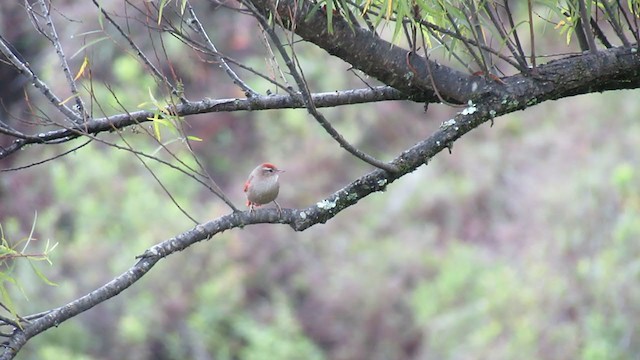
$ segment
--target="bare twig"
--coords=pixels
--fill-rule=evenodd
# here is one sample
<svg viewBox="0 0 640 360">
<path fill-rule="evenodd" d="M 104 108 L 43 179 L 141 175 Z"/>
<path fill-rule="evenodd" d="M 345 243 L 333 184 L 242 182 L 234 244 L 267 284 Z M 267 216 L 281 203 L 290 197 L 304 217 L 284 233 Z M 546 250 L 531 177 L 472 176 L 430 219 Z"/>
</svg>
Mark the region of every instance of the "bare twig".
<svg viewBox="0 0 640 360">
<path fill-rule="evenodd" d="M 587 11 L 586 6 L 584 0 L 578 0 L 579 11 L 580 15 L 582 29 L 587 41 L 590 53 L 595 54 L 597 51 L 597 45 L 596 47 L 594 36 L 590 26 L 590 15 Z"/>
<path fill-rule="evenodd" d="M 85 110 L 85 106 L 78 91 L 74 77 L 70 70 L 69 66 L 57 33 L 55 26 L 51 17 L 51 2 L 47 5 L 44 0 L 38 0 L 45 17 L 47 26 L 49 29 L 49 34 L 48 38 L 54 47 L 59 58 L 66 79 L 72 94 L 76 103 L 77 109 L 81 116 L 83 121 L 87 121 L 88 115 Z"/>
<path fill-rule="evenodd" d="M 109 14 L 96 0 L 91 0 L 94 4 L 105 17 L 109 23 L 113 26 L 128 43 L 130 47 L 134 50 L 136 54 L 158 79 L 160 79 L 170 88 L 173 95 L 179 98 L 182 103 L 187 103 L 188 101 L 183 95 L 169 80 L 169 79 L 156 68 L 131 38 Z"/>
<path fill-rule="evenodd" d="M 638 37 L 637 30 L 637 26 L 634 30 L 634 26 L 630 20 L 628 15 L 629 15 L 623 6 L 620 2 L 621 1 L 617 1 L 617 5 L 619 12 L 620 13 L 621 13 L 625 20 L 628 29 L 632 34 L 633 35 L 636 42 L 640 41 Z M 624 30 L 622 30 L 622 24 L 620 29 L 624 34 Z M 627 3 L 632 5 L 630 6 L 633 6 L 633 2 L 632 2 Z M 637 21 L 637 19 L 634 20 Z"/>
<path fill-rule="evenodd" d="M 448 20 L 454 30 L 454 32 L 458 38 L 464 37 L 461 32 L 456 21 L 456 20 L 444 6 L 441 2 L 440 4 L 441 8 L 445 13 Z M 463 43 L 468 52 L 475 62 L 481 69 L 483 66 L 483 62 L 480 57 L 474 50 L 470 42 L 463 41 Z M 476 40 L 475 43 L 479 44 Z M 479 48 L 482 50 L 482 47 Z"/>
<path fill-rule="evenodd" d="M 188 213 L 179 203 L 154 172 L 142 158 L 140 155 L 135 152 L 132 152 L 159 185 L 172 202 L 179 210 L 181 212 L 189 219 L 195 224 L 200 223 Z M 129 143 L 119 131 L 117 131 L 120 138 L 127 146 L 131 151 L 133 148 Z"/>
<path fill-rule="evenodd" d="M 28 164 L 28 165 L 21 166 L 12 168 L 0 169 L 0 172 L 8 172 L 21 170 L 42 164 L 50 161 L 55 160 L 75 151 L 85 146 L 91 142 L 91 140 L 88 140 L 82 144 L 62 153 L 46 159 Z"/>
<path fill-rule="evenodd" d="M 169 23 L 170 28 L 169 33 L 185 44 L 195 51 L 214 57 L 214 59 L 221 59 L 253 74 L 271 83 L 277 87 L 286 91 L 287 87 L 286 83 L 286 79 L 283 73 L 278 69 L 281 76 L 285 84 L 278 83 L 278 82 L 262 73 L 230 57 L 218 52 L 212 50 L 204 45 L 197 42 L 185 34 L 179 29 L 170 25 Z M 265 45 L 271 56 L 274 56 L 267 41 Z M 257 93 L 252 96 L 257 97 Z"/>
<path fill-rule="evenodd" d="M 508 17 L 509 22 L 509 26 L 511 27 L 513 35 L 516 48 L 522 61 L 522 65 L 524 66 L 525 70 L 528 66 L 526 62 L 526 57 L 521 43 L 518 34 L 516 26 L 513 19 L 513 15 L 509 6 L 509 0 L 504 0 L 504 7 Z"/>
<path fill-rule="evenodd" d="M 188 142 L 188 138 L 180 125 L 175 127 L 180 131 L 189 150 L 199 167 L 205 172 L 206 176 L 194 169 L 183 161 L 168 148 L 147 129 L 145 127 L 141 127 L 145 133 L 183 167 L 190 171 L 195 175 L 190 174 L 182 169 L 180 171 L 201 183 L 208 189 L 222 200 L 234 211 L 240 211 L 231 201 L 208 173 L 206 172 L 193 152 Z M 115 129 L 123 141 L 127 145 L 129 149 L 144 165 L 146 169 L 152 172 L 141 157 L 147 157 L 158 162 L 159 159 L 153 156 L 135 152 L 122 135 L 119 129 Z M 177 207 L 191 220 L 195 223 L 198 223 L 189 214 L 185 212 L 156 176 L 152 173 L 153 176 Z M 109 86 L 106 86 L 115 100 L 125 113 L 127 108 L 121 103 L 119 99 Z M 197 176 L 207 179 L 211 182 L 211 186 L 209 186 L 199 179 Z M 99 103 L 100 110 L 103 110 Z M 106 143 L 109 145 L 114 145 Z"/>
<path fill-rule="evenodd" d="M 27 135 L 15 129 L 14 129 L 4 122 L 0 120 L 0 134 L 3 134 L 22 139 L 27 139 L 31 137 Z"/>
<path fill-rule="evenodd" d="M 249 8 L 262 27 L 274 43 L 296 82 L 301 93 L 301 95 L 289 90 L 291 96 L 301 98 L 305 105 L 308 111 L 329 134 L 346 150 L 353 155 L 361 160 L 381 169 L 391 172 L 396 172 L 397 168 L 394 166 L 379 160 L 359 150 L 347 142 L 338 131 L 334 129 L 322 114 L 318 112 L 313 102 L 313 99 L 305 81 L 299 72 L 295 62 L 288 54 L 280 42 L 275 32 L 271 29 L 267 20 L 251 3 L 243 0 L 243 4 Z"/>
<path fill-rule="evenodd" d="M 523 54 L 519 51 L 514 46 L 511 39 L 505 30 L 503 22 L 499 18 L 494 9 L 489 3 L 490 2 L 484 1 L 484 8 L 491 21 L 498 32 L 502 40 L 508 48 L 513 56 L 516 60 L 522 69 L 526 69 L 527 65 L 526 60 Z M 509 25 L 512 27 L 511 30 L 514 34 L 514 38 L 517 39 L 516 30 L 513 25 Z M 514 23 L 510 13 L 509 15 L 510 24 Z"/>
<path fill-rule="evenodd" d="M 467 15 L 467 19 L 469 22 L 471 32 L 475 39 L 477 43 L 486 46 L 486 41 L 483 28 L 480 21 L 480 17 L 478 15 L 478 10 L 475 5 L 473 1 L 468 1 L 465 3 L 468 11 Z M 482 62 L 478 64 L 485 75 L 494 74 L 493 63 L 491 58 L 491 54 L 485 50 L 481 48 L 479 53 L 480 55 L 480 59 Z"/>
<path fill-rule="evenodd" d="M 218 52 L 217 48 L 210 39 L 192 7 L 190 1 L 186 1 L 186 6 L 191 18 L 189 23 L 195 30 L 206 42 L 209 48 L 214 54 Z M 217 60 L 220 66 L 233 81 L 236 85 L 240 87 L 248 97 L 258 96 L 258 94 L 241 79 L 230 67 L 223 57 L 217 56 Z"/>
<path fill-rule="evenodd" d="M 452 38 L 485 51 L 499 58 L 512 66 L 522 72 L 527 72 L 527 66 L 522 67 L 519 63 L 513 60 L 496 50 L 484 44 L 482 44 L 473 39 L 467 37 L 458 32 L 447 29 L 425 20 L 420 19 L 416 19 L 415 22 L 426 28 L 430 35 L 435 38 L 438 42 L 444 46 L 451 55 L 471 72 L 474 70 L 468 66 L 468 61 L 464 61 L 457 53 L 451 51 L 449 46 L 438 33 L 441 33 Z M 403 24 L 409 24 L 413 20 L 401 19 L 391 16 L 388 21 L 403 21 Z M 380 16 L 376 11 L 369 8 L 366 13 L 365 16 L 374 15 Z M 363 12 L 365 6 L 353 4 Z M 370 31 L 375 34 L 375 28 L 370 27 Z"/>
<path fill-rule="evenodd" d="M 607 15 L 608 20 L 617 36 L 621 39 L 622 42 L 625 47 L 630 47 L 631 45 L 623 30 L 621 25 L 616 17 L 615 13 L 611 7 L 610 2 L 605 0 L 600 2 L 603 6 Z M 584 0 L 580 0 L 581 6 L 585 6 L 583 4 Z M 619 4 L 619 0 L 617 3 Z"/>
<path fill-rule="evenodd" d="M 591 26 L 594 32 L 595 37 L 601 42 L 603 46 L 608 49 L 613 47 L 613 46 L 609 41 L 605 34 L 600 27 L 596 21 L 591 17 L 590 22 Z"/>
<path fill-rule="evenodd" d="M 29 79 L 36 88 L 40 90 L 53 106 L 57 108 L 63 115 L 69 119 L 69 121 L 76 124 L 82 122 L 82 117 L 76 112 L 75 112 L 63 104 L 62 100 L 55 95 L 43 81 L 31 70 L 29 64 L 20 60 L 18 56 L 11 50 L 9 43 L 0 34 L 0 52 L 7 57 L 9 61 L 21 74 Z"/>
<path fill-rule="evenodd" d="M 532 0 L 527 0 L 528 8 L 529 31 L 530 33 L 530 46 L 531 52 L 530 51 L 531 66 L 535 72 L 536 66 L 535 43 L 535 39 L 533 21 L 533 7 Z"/>
<path fill-rule="evenodd" d="M 445 100 L 440 93 L 433 77 L 432 73 L 431 64 L 429 60 L 429 57 L 427 49 L 426 40 L 424 35 L 421 31 L 422 37 L 421 35 L 422 45 L 425 50 L 425 55 L 423 59 L 424 60 L 428 75 L 434 92 L 439 99 L 441 103 L 446 104 L 453 107 L 465 106 L 467 105 L 460 105 L 451 103 Z M 408 53 L 407 60 L 407 64 L 413 72 L 417 75 L 417 71 L 415 69 L 411 64 L 411 54 L 413 53 Z"/>
</svg>

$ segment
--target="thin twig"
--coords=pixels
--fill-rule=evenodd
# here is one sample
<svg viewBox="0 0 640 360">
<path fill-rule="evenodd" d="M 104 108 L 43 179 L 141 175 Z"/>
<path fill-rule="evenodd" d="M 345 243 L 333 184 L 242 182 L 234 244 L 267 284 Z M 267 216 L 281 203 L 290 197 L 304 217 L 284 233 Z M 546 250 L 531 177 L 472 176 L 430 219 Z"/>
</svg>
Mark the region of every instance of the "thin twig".
<svg viewBox="0 0 640 360">
<path fill-rule="evenodd" d="M 205 187 L 217 196 L 231 208 L 235 212 L 240 211 L 231 201 L 208 173 L 205 171 L 206 176 L 194 169 L 183 161 L 169 149 L 147 129 L 145 127 L 141 127 L 146 134 L 151 138 L 174 159 L 181 165 L 183 166 L 194 174 L 209 180 L 213 186 L 207 186 Z M 188 148 L 199 167 L 204 171 L 204 169 L 193 152 L 188 142 L 188 139 L 181 126 L 180 127 L 176 127 L 180 132 Z M 126 107 L 121 103 L 119 99 L 110 87 L 106 85 L 106 87 L 122 110 L 126 112 Z M 128 145 L 131 150 L 133 149 L 123 137 L 123 141 Z M 141 161 L 140 156 L 144 155 L 134 153 Z M 175 205 L 181 210 L 180 206 L 174 201 Z M 205 184 L 200 179 L 197 180 L 202 184 Z M 183 211 L 192 221 L 193 219 Z M 122 136 L 118 130 L 119 135 L 122 139 Z M 102 111 L 102 107 L 98 105 L 101 111 Z M 197 179 L 196 175 L 191 177 Z M 155 156 L 150 158 L 155 160 Z M 145 163 L 145 167 L 150 171 L 148 168 Z M 188 174 L 185 170 L 183 173 Z M 168 195 L 174 200 L 169 193 Z M 159 179 L 155 179 L 160 183 Z M 165 190 L 164 186 L 160 184 Z"/>
<path fill-rule="evenodd" d="M 504 7 L 506 12 L 508 16 L 509 24 L 512 30 L 513 35 L 516 48 L 522 60 L 524 68 L 528 68 L 526 61 L 526 56 L 524 52 L 523 48 L 518 35 L 517 29 L 514 22 L 513 17 L 511 10 L 509 6 L 509 0 L 504 0 Z"/>
<path fill-rule="evenodd" d="M 623 30 L 621 26 L 617 20 L 609 2 L 610 1 L 601 1 L 607 15 L 609 21 L 615 33 L 620 38 L 622 42 L 625 47 L 630 47 L 631 45 Z M 582 4 L 584 0 L 580 0 L 580 4 Z"/>
<path fill-rule="evenodd" d="M 381 161 L 359 150 L 346 141 L 342 135 L 336 130 L 332 126 L 320 112 L 318 112 L 313 102 L 313 99 L 304 79 L 300 74 L 295 63 L 283 47 L 274 31 L 270 27 L 268 22 L 264 16 L 249 2 L 243 0 L 243 4 L 250 9 L 264 30 L 270 37 L 290 71 L 301 93 L 301 95 L 289 89 L 290 96 L 300 97 L 309 112 L 318 122 L 343 148 L 356 157 L 369 164 L 389 172 L 393 173 L 398 171 L 396 166 Z"/>
<path fill-rule="evenodd" d="M 18 323 L 8 318 L 1 315 L 0 316 L 0 322 L 2 322 L 6 324 L 7 325 L 14 326 L 12 327 L 17 328 L 19 327 Z"/>
<path fill-rule="evenodd" d="M 601 42 L 603 46 L 608 49 L 612 48 L 613 46 L 609 41 L 605 34 L 596 21 L 592 18 L 591 17 L 590 22 L 591 26 L 597 39 Z"/>
<path fill-rule="evenodd" d="M 215 52 L 203 45 L 195 41 L 184 34 L 178 29 L 172 26 L 169 33 L 177 39 L 182 42 L 193 50 L 216 58 L 220 58 L 245 70 L 271 83 L 275 86 L 286 91 L 287 85 L 284 85 L 246 65 L 245 65 L 234 59 L 218 52 Z M 283 80 L 286 84 L 286 79 L 283 73 L 280 70 L 280 74 Z M 268 42 L 266 42 L 268 51 L 273 54 L 268 46 Z M 254 98 L 258 95 L 254 96 Z"/>
<path fill-rule="evenodd" d="M 485 10 L 494 26 L 497 30 L 502 40 L 508 48 L 515 59 L 522 68 L 526 69 L 527 65 L 524 55 L 517 51 L 512 42 L 510 37 L 508 36 L 503 24 L 498 17 L 494 10 L 489 3 L 485 1 L 484 6 Z M 515 28 L 512 27 L 512 31 L 513 31 L 515 35 Z M 511 23 L 513 21 L 510 17 Z"/>
<path fill-rule="evenodd" d="M 189 219 L 195 224 L 197 225 L 199 222 L 188 213 L 179 203 L 158 177 L 155 173 L 149 166 L 142 158 L 138 153 L 132 152 L 136 157 L 142 164 L 160 186 L 165 193 L 170 199 L 175 206 Z M 121 133 L 120 131 L 116 131 L 121 139 L 127 146 L 131 151 L 133 148 Z"/>
<path fill-rule="evenodd" d="M 533 21 L 533 7 L 532 0 L 527 0 L 528 6 L 529 29 L 530 35 L 530 47 L 531 51 L 530 54 L 531 64 L 534 71 L 535 71 L 536 67 L 535 43 L 535 39 Z"/>
<path fill-rule="evenodd" d="M 427 49 L 426 40 L 423 32 L 421 32 L 422 45 L 425 50 L 425 54 L 424 58 L 425 66 L 427 70 L 429 79 L 434 92 L 440 101 L 440 102 L 449 106 L 453 107 L 468 106 L 466 105 L 460 105 L 448 102 L 444 99 L 440 93 L 433 77 L 431 66 L 431 62 L 429 61 L 429 57 Z M 407 53 L 407 64 L 409 68 L 413 71 L 416 76 L 417 72 L 411 64 L 411 53 Z"/>
<path fill-rule="evenodd" d="M 31 137 L 28 135 L 24 134 L 18 130 L 14 129 L 4 122 L 0 120 L 0 133 L 22 139 L 28 139 Z"/>
<path fill-rule="evenodd" d="M 478 10 L 475 5 L 473 1 L 467 1 L 466 4 L 468 8 L 467 19 L 470 26 L 470 30 L 476 41 L 479 44 L 486 46 L 486 41 L 481 23 L 478 14 Z M 488 76 L 494 73 L 493 65 L 490 53 L 480 47 L 480 58 L 481 62 L 482 63 L 478 64 L 485 75 Z"/>
<path fill-rule="evenodd" d="M 469 73 L 473 73 L 475 71 L 469 66 L 468 61 L 463 60 L 459 54 L 455 52 L 453 52 L 449 44 L 445 40 L 445 39 L 438 34 L 435 30 L 422 24 L 421 25 L 425 27 L 429 33 L 439 44 L 443 46 L 448 54 L 449 54 L 464 67 L 466 68 Z M 425 50 L 425 56 L 428 56 L 426 49 Z"/>
<path fill-rule="evenodd" d="M 593 32 L 590 27 L 590 14 L 588 14 L 584 0 L 578 0 L 579 11 L 581 20 L 581 25 L 588 44 L 589 50 L 592 54 L 597 53 L 597 48 L 594 37 Z"/>
<path fill-rule="evenodd" d="M 242 89 L 247 97 L 257 96 L 259 94 L 246 84 L 230 67 L 224 59 L 224 58 L 218 56 L 216 57 L 220 67 L 224 70 L 234 83 Z M 210 39 L 192 7 L 190 1 L 186 1 L 187 9 L 191 17 L 189 24 L 194 28 L 197 33 L 199 33 L 206 42 L 210 50 L 214 53 L 219 53 L 216 47 Z"/>
<path fill-rule="evenodd" d="M 528 71 L 527 66 L 523 67 L 517 62 L 504 55 L 487 45 L 481 44 L 474 40 L 464 36 L 458 32 L 455 32 L 439 26 L 430 22 L 423 20 L 417 21 L 417 23 L 425 27 L 434 38 L 447 49 L 450 54 L 471 72 L 474 71 L 469 66 L 467 61 L 462 60 L 459 55 L 449 50 L 450 48 L 443 39 L 436 32 L 443 34 L 488 52 L 506 62 L 523 73 Z M 409 23 L 413 20 L 403 19 L 398 19 L 392 15 L 388 21 L 403 21 L 403 23 Z M 368 8 L 366 15 L 378 15 L 375 10 Z M 364 6 L 353 4 L 362 11 L 364 11 Z M 375 28 L 369 30 L 374 34 Z"/>
<path fill-rule="evenodd" d="M 449 48 L 442 39 L 434 35 L 434 31 L 439 32 L 446 35 L 458 40 L 469 45 L 471 45 L 488 52 L 498 57 L 512 66 L 522 72 L 526 72 L 527 68 L 521 66 L 516 62 L 492 48 L 485 45 L 481 44 L 474 40 L 468 38 L 464 36 L 458 32 L 451 31 L 429 22 L 425 21 L 420 21 L 419 23 L 429 29 L 431 34 L 442 44 L 447 48 Z M 458 55 L 449 51 L 454 57 Z M 469 66 L 465 64 L 465 68 Z M 458 60 L 463 62 L 462 60 Z"/>
<path fill-rule="evenodd" d="M 130 47 L 134 50 L 136 54 L 143 62 L 153 73 L 158 79 L 160 79 L 170 88 L 173 95 L 179 98 L 182 103 L 187 103 L 188 101 L 178 89 L 174 87 L 174 86 L 165 75 L 162 74 L 151 62 L 142 51 L 128 35 L 124 31 L 112 18 L 108 13 L 96 0 L 91 0 L 94 4 L 105 17 L 109 23 L 113 26 L 128 43 Z"/>
<path fill-rule="evenodd" d="M 45 163 L 50 161 L 55 160 L 75 151 L 85 146 L 91 142 L 92 140 L 90 139 L 84 143 L 69 150 L 62 153 L 46 159 L 40 161 L 34 162 L 28 165 L 17 167 L 12 168 L 0 169 L 0 172 L 8 172 L 21 170 L 25 169 Z"/>
<path fill-rule="evenodd" d="M 640 38 L 638 37 L 637 28 L 637 23 L 636 24 L 636 29 L 634 29 L 634 27 L 629 19 L 627 12 L 625 10 L 620 3 L 620 1 L 618 0 L 617 3 L 619 11 L 620 11 L 625 19 L 625 21 L 629 30 L 632 34 L 633 35 L 636 42 L 640 42 Z M 634 16 L 634 22 L 638 22 L 637 21 L 637 17 Z M 629 2 L 630 3 L 633 7 L 633 2 Z"/>
<path fill-rule="evenodd" d="M 455 33 L 459 37 L 463 37 L 461 32 L 456 22 L 456 20 L 446 9 L 442 3 L 440 3 L 441 9 L 445 12 L 446 16 L 453 28 Z M 476 64 L 482 68 L 483 62 L 471 46 L 469 42 L 463 42 L 463 43 L 470 55 L 474 60 Z M 477 45 L 479 43 L 476 41 Z"/>
<path fill-rule="evenodd" d="M 17 55 L 11 50 L 7 41 L 0 35 L 0 51 L 21 74 L 29 79 L 35 87 L 41 91 L 44 96 L 48 99 L 50 103 L 54 106 L 66 117 L 73 123 L 79 123 L 83 120 L 80 115 L 69 108 L 63 103 L 61 99 L 56 96 L 49 88 L 30 68 L 28 63 L 21 61 Z"/>
<path fill-rule="evenodd" d="M 49 34 L 48 38 L 54 47 L 59 58 L 66 79 L 76 103 L 77 109 L 85 122 L 88 116 L 85 110 L 85 106 L 79 93 L 77 87 L 76 82 L 71 72 L 61 43 L 59 40 L 57 32 L 51 16 L 51 0 L 48 7 L 45 3 L 45 0 L 38 0 L 45 17 L 47 26 L 49 29 Z"/>
</svg>

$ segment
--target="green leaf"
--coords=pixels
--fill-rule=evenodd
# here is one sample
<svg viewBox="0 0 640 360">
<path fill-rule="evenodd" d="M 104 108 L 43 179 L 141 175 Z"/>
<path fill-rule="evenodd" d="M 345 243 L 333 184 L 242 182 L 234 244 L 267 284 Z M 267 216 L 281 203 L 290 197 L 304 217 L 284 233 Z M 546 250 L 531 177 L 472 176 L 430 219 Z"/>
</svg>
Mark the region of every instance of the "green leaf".
<svg viewBox="0 0 640 360">
<path fill-rule="evenodd" d="M 325 7 L 327 19 L 328 27 L 328 32 L 333 35 L 333 22 L 332 24 L 334 5 L 333 0 L 328 0 L 326 1 L 325 2 Z"/>
<path fill-rule="evenodd" d="M 48 285 L 53 286 L 57 286 L 59 285 L 51 281 L 39 270 L 37 266 L 34 265 L 32 261 L 29 261 L 29 264 L 36 275 Z"/>
</svg>

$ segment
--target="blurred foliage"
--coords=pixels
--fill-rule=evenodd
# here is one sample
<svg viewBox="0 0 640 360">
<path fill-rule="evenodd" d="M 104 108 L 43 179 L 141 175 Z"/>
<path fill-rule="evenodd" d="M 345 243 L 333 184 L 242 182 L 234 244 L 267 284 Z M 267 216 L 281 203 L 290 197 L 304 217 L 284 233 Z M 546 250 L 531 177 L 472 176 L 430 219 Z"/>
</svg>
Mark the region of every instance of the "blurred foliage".
<svg viewBox="0 0 640 360">
<path fill-rule="evenodd" d="M 21 283 L 17 278 L 15 274 L 20 272 L 20 268 L 28 266 L 32 271 L 28 275 L 34 276 L 39 280 L 38 284 L 55 286 L 56 284 L 51 282 L 36 263 L 39 262 L 46 262 L 51 266 L 50 256 L 57 246 L 57 244 L 52 244 L 47 240 L 34 245 L 40 239 L 34 238 L 33 234 L 37 221 L 37 212 L 33 220 L 31 230 L 27 237 L 17 241 L 10 239 L 8 234 L 5 237 L 5 230 L 1 222 L 0 225 L 0 303 L 3 309 L 11 314 L 11 320 L 20 325 L 18 314 L 20 310 L 16 305 L 16 298 L 27 298 Z M 6 219 L 5 225 L 10 232 L 17 232 L 18 228 L 15 218 Z"/>
<path fill-rule="evenodd" d="M 283 226 L 261 225 L 232 230 L 161 261 L 143 280 L 113 299 L 31 340 L 19 355 L 20 359 L 301 359 L 460 359 L 631 359 L 640 354 L 640 288 L 640 174 L 638 90 L 577 97 L 540 105 L 496 120 L 494 127 L 481 127 L 456 143 L 452 154 L 441 153 L 426 166 L 395 182 L 383 193 L 373 194 L 327 223 L 298 234 Z M 193 227 L 134 155 L 95 142 L 65 157 L 33 168 L 2 175 L 2 206 L 14 214 L 0 219 L 5 233 L 15 238 L 28 238 L 33 210 L 39 210 L 35 237 L 60 243 L 45 275 L 60 286 L 44 286 L 29 268 L 17 268 L 16 275 L 30 301 L 17 304 L 20 315 L 57 307 L 89 292 L 127 269 L 146 248 Z M 239 207 L 243 198 L 241 185 L 254 165 L 268 159 L 284 167 L 280 203 L 286 207 L 308 207 L 370 169 L 344 152 L 303 110 L 201 115 L 185 122 L 188 132 L 204 140 L 193 146 L 207 168 Z M 321 110 L 349 141 L 385 159 L 431 134 L 454 110 L 433 104 L 425 115 L 421 105 L 392 102 Z M 150 100 L 151 79 L 129 55 L 104 54 L 106 47 L 94 49 L 94 79 L 108 79 L 111 90 L 94 81 L 96 101 L 119 111 L 111 92 L 131 107 Z M 230 211 L 214 196 L 176 170 L 148 160 L 151 169 L 181 205 L 200 222 Z M 362 84 L 341 75 L 350 67 L 335 59 L 320 62 L 321 52 L 300 45 L 295 49 L 312 88 L 324 91 Z M 228 94 L 233 88 L 225 75 L 188 58 L 174 65 L 180 75 L 189 80 L 192 98 Z M 126 129 L 123 136 L 138 149 L 176 164 L 146 132 L 153 128 Z M 194 165 L 172 133 L 161 127 L 163 141 L 189 165 Z M 233 20 L 215 11 L 212 16 L 224 35 Z M 247 64 L 265 64 L 264 54 L 249 54 Z M 100 74 L 95 58 L 114 65 Z M 35 149 L 27 149 L 19 160 L 30 163 Z M 115 134 L 100 138 L 125 145 Z M 220 47 L 234 48 L 219 35 Z M 185 51 L 168 41 L 170 52 Z M 152 95 L 162 100 L 161 90 L 152 89 Z"/>
</svg>

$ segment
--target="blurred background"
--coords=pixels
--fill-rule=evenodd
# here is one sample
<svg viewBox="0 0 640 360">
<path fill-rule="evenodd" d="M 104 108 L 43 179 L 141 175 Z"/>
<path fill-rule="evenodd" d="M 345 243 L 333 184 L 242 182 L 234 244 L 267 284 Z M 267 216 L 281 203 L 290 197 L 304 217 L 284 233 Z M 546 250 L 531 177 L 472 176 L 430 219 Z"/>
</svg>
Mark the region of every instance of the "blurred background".
<svg viewBox="0 0 640 360">
<path fill-rule="evenodd" d="M 258 225 L 229 231 L 161 261 L 144 279 L 113 299 L 32 339 L 20 353 L 18 359 L 630 359 L 640 354 L 640 173 L 640 110 L 639 91 L 616 91 L 549 102 L 497 119 L 494 126 L 484 125 L 456 142 L 452 154 L 441 153 L 425 166 L 389 186 L 386 192 L 373 194 L 329 221 L 298 234 L 283 225 Z M 13 287 L 12 297 L 21 315 L 58 307 L 100 286 L 127 269 L 145 249 L 193 227 L 134 155 L 94 142 L 60 159 L 18 171 L 0 173 L 0 220 L 5 238 L 12 243 L 24 240 L 35 226 L 34 253 L 48 240 L 59 244 L 51 256 L 52 265 L 38 264 L 38 268 L 58 286 L 47 286 L 23 261 L 12 264 L 21 288 Z M 249 172 L 260 162 L 271 161 L 287 171 L 281 178 L 280 204 L 287 208 L 307 208 L 372 169 L 342 150 L 303 109 L 200 114 L 185 118 L 187 133 L 203 140 L 192 144 L 201 162 L 237 206 L 244 206 L 243 184 Z M 386 161 L 430 134 L 459 109 L 431 104 L 426 114 L 422 103 L 388 102 L 321 110 L 350 143 Z M 96 98 L 107 114 L 121 113 L 111 91 L 131 110 L 150 99 L 147 89 L 156 85 L 136 59 L 112 42 L 122 39 L 105 39 L 100 46 L 87 46 Z M 198 9 L 220 51 L 266 72 L 268 59 L 251 18 L 225 9 L 202 4 Z M 33 29 L 20 4 L 0 4 L 1 31 L 56 91 L 68 92 L 54 52 Z M 167 35 L 165 46 L 190 100 L 244 96 L 215 64 L 208 63 Z M 152 161 L 148 164 L 187 212 L 203 223 L 230 211 L 217 197 L 179 172 Z M 300 43 L 296 51 L 313 92 L 365 87 L 345 63 L 312 46 Z M 84 33 L 98 29 L 95 6 L 64 1 L 58 5 L 59 34 L 70 56 L 92 39 Z M 19 128 L 29 115 L 22 88 L 27 83 L 4 64 L 0 64 L 0 94 L 5 112 Z M 33 146 L 0 162 L 0 168 L 14 167 L 45 159 L 82 143 L 78 140 L 67 145 Z M 163 151 L 145 133 L 128 129 L 125 136 L 137 149 L 164 158 Z M 568 52 L 564 37 L 547 27 L 547 41 L 556 41 L 557 52 Z M 58 116 L 28 85 L 31 102 Z M 270 85 L 247 76 L 249 83 L 264 94 Z M 84 54 L 70 59 L 71 69 L 79 69 Z M 148 35 L 143 24 L 133 23 L 140 28 L 140 44 Z M 178 143 L 166 145 L 189 159 Z M 116 135 L 101 135 L 104 140 L 121 143 Z M 1 145 L 10 140 L 0 135 Z"/>
</svg>

